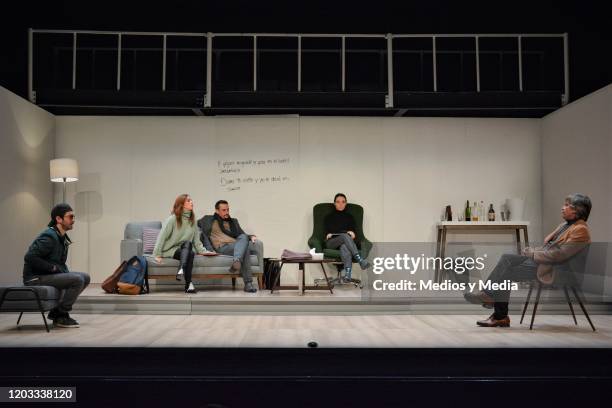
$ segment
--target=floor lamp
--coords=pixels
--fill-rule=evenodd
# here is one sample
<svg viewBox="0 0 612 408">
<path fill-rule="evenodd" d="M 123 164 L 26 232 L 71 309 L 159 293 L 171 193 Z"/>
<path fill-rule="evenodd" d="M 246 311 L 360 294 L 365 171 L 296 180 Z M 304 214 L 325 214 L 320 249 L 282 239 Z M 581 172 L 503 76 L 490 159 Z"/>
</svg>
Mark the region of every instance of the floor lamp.
<svg viewBox="0 0 612 408">
<path fill-rule="evenodd" d="M 66 183 L 78 181 L 79 171 L 78 164 L 75 159 L 63 158 L 59 158 L 50 160 L 50 178 L 51 182 L 60 182 L 63 186 L 62 202 L 66 202 Z"/>
</svg>

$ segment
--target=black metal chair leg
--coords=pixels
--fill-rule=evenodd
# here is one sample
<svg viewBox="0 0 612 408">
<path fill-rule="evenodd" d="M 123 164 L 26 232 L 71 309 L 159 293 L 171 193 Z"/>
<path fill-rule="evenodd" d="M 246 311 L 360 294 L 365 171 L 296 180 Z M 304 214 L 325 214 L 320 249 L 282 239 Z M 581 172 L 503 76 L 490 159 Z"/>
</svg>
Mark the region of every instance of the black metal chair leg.
<svg viewBox="0 0 612 408">
<path fill-rule="evenodd" d="M 572 303 L 567 290 L 567 286 L 564 286 L 564 290 L 565 296 L 569 306 L 570 310 L 572 314 L 573 319 L 576 325 L 578 325 L 577 321 L 573 307 Z"/>
<path fill-rule="evenodd" d="M 596 329 L 591 320 L 584 306 L 582 301 L 577 292 L 575 287 L 571 286 L 572 290 L 581 308 L 591 327 L 593 331 L 596 331 Z"/>
<path fill-rule="evenodd" d="M 533 282 L 534 281 L 530 282 L 529 290 L 527 296 L 522 313 L 520 321 L 520 324 L 522 324 L 529 303 L 533 288 Z"/>
<path fill-rule="evenodd" d="M 530 330 L 532 330 L 535 317 L 540 298 L 542 287 L 542 285 L 539 281 L 538 284 L 538 289 L 532 315 L 530 327 Z"/>
<path fill-rule="evenodd" d="M 41 311 L 41 313 L 45 326 L 47 332 L 49 333 L 50 331 L 47 321 L 45 316 L 44 311 Z"/>
<path fill-rule="evenodd" d="M 34 294 L 36 298 L 40 313 L 41 313 L 45 326 L 46 329 L 48 333 L 50 332 L 44 312 L 40 298 L 37 292 L 34 291 Z"/>
<path fill-rule="evenodd" d="M 333 285 L 331 284 L 331 280 L 328 277 L 323 264 L 322 261 L 320 264 L 329 290 L 332 295 L 333 293 L 333 289 L 332 291 Z"/>
<path fill-rule="evenodd" d="M 45 315 L 45 312 L 39 295 L 33 288 L 29 287 L 20 287 L 16 288 L 9 288 L 5 290 L 0 298 L 0 310 L 4 303 L 9 292 L 22 292 L 26 291 L 34 294 L 38 307 L 43 319 L 45 326 L 47 332 L 50 332 Z M 18 326 L 20 322 L 24 312 L 21 312 L 17 322 Z"/>
</svg>

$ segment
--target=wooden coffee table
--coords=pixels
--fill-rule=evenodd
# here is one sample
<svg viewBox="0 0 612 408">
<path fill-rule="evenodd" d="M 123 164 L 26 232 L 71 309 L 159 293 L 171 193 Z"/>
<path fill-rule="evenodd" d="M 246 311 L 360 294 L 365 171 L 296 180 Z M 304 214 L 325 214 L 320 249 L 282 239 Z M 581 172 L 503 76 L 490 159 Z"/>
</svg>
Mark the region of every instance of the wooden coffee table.
<svg viewBox="0 0 612 408">
<path fill-rule="evenodd" d="M 304 294 L 305 290 L 329 290 L 332 295 L 333 293 L 332 286 L 325 270 L 324 264 L 331 263 L 335 263 L 338 261 L 331 259 L 316 259 L 288 260 L 280 259 L 281 264 L 279 271 L 271 290 L 271 294 L 276 290 L 282 290 L 286 289 L 293 290 L 299 290 L 301 294 Z M 282 269 L 284 264 L 298 264 L 299 269 L 301 272 L 301 279 L 299 280 L 300 284 L 297 286 L 278 286 Z M 320 265 L 327 283 L 327 286 L 323 286 L 305 285 L 305 264 L 318 264 Z"/>
</svg>

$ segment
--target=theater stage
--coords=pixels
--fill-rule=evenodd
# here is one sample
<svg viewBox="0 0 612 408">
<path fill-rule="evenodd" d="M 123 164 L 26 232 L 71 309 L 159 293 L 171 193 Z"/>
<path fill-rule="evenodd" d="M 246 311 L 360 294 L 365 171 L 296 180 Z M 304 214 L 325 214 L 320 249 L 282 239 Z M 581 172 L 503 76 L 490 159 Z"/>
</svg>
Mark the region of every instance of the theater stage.
<svg viewBox="0 0 612 408">
<path fill-rule="evenodd" d="M 74 308 L 75 313 L 118 314 L 225 314 L 285 315 L 289 314 L 320 315 L 406 314 L 477 314 L 485 314 L 489 311 L 477 305 L 467 303 L 460 292 L 442 293 L 433 292 L 430 296 L 403 297 L 392 299 L 368 298 L 361 297 L 365 292 L 351 285 L 342 285 L 334 287 L 332 295 L 328 290 L 308 290 L 302 296 L 298 290 L 282 290 L 272 293 L 265 289 L 253 294 L 243 292 L 239 283 L 235 290 L 229 285 L 198 285 L 198 294 L 185 294 L 182 289 L 182 285 L 169 285 L 165 283 L 161 285 L 151 285 L 151 292 L 145 295 L 131 296 L 104 293 L 99 284 L 92 284 L 82 293 Z M 562 291 L 558 290 L 553 291 L 545 290 L 542 294 L 542 299 L 537 311 L 549 314 L 567 314 L 570 319 L 569 310 Z M 520 313 L 527 294 L 527 289 L 513 290 L 510 307 L 511 312 Z M 612 302 L 594 301 L 586 306 L 590 314 L 612 314 Z M 532 296 L 532 303 L 535 297 L 535 290 Z M 575 311 L 580 309 L 575 303 Z"/>
<path fill-rule="evenodd" d="M 320 347 L 410 348 L 414 347 L 445 348 L 516 347 L 521 348 L 560 347 L 612 347 L 612 314 L 608 303 L 591 303 L 586 306 L 598 331 L 593 332 L 576 304 L 578 325 L 574 324 L 567 305 L 555 292 L 547 293 L 539 307 L 533 331 L 529 330 L 530 308 L 523 324 L 519 324 L 521 310 L 526 293 L 522 290 L 514 291 L 511 306 L 511 328 L 478 328 L 474 321 L 488 317 L 490 310 L 466 302 L 460 297 L 419 298 L 395 303 L 362 300 L 360 289 L 346 286 L 336 287 L 333 295 L 325 291 L 307 291 L 303 296 L 294 290 L 285 290 L 271 294 L 269 290 L 261 290 L 254 294 L 245 294 L 239 287 L 232 291 L 231 286 L 203 286 L 197 294 L 185 295 L 178 286 L 153 286 L 150 295 L 128 296 L 104 293 L 98 285 L 91 285 L 80 297 L 73 314 L 82 326 L 77 329 L 52 329 L 51 333 L 45 333 L 40 314 L 25 314 L 20 327 L 16 327 L 17 314 L 0 314 L 0 347 L 290 347 L 306 347 L 308 342 L 316 341 Z"/>
<path fill-rule="evenodd" d="M 511 328 L 483 328 L 475 326 L 475 320 L 486 318 L 487 312 L 477 314 L 445 315 L 425 315 L 387 314 L 338 316 L 320 315 L 184 315 L 73 314 L 82 327 L 73 329 L 52 328 L 50 333 L 45 332 L 40 314 L 26 314 L 18 328 L 16 324 L 17 314 L 0 314 L 0 348 L 43 347 L 119 347 L 180 348 L 221 347 L 306 348 L 309 342 L 317 341 L 319 348 L 566 348 L 612 348 L 612 315 L 593 315 L 592 319 L 598 330 L 593 332 L 583 316 L 578 316 L 578 326 L 574 325 L 570 315 L 537 315 L 534 330 L 530 331 L 528 323 L 519 324 L 519 315 L 511 313 Z"/>
</svg>

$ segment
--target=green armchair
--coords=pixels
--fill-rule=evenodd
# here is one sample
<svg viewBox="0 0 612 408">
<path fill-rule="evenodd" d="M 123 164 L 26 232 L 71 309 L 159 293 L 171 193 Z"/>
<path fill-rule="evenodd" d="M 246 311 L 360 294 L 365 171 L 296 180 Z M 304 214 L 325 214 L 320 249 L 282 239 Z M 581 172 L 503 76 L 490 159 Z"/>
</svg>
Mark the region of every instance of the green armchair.
<svg viewBox="0 0 612 408">
<path fill-rule="evenodd" d="M 324 246 L 326 232 L 324 225 L 324 220 L 327 215 L 335 210 L 334 204 L 330 203 L 318 203 L 313 208 L 313 232 L 308 241 L 309 248 L 315 248 L 317 253 L 323 253 L 326 259 L 333 259 L 340 260 L 340 251 L 337 249 L 329 249 Z M 348 203 L 345 210 L 354 217 L 356 228 L 356 243 L 362 258 L 366 259 L 372 248 L 372 243 L 363 235 L 363 207 L 356 204 Z M 357 280 L 353 280 L 355 284 L 360 286 L 361 282 Z M 334 283 L 338 283 L 339 279 L 334 279 Z M 340 266 L 339 271 L 342 269 Z"/>
</svg>

